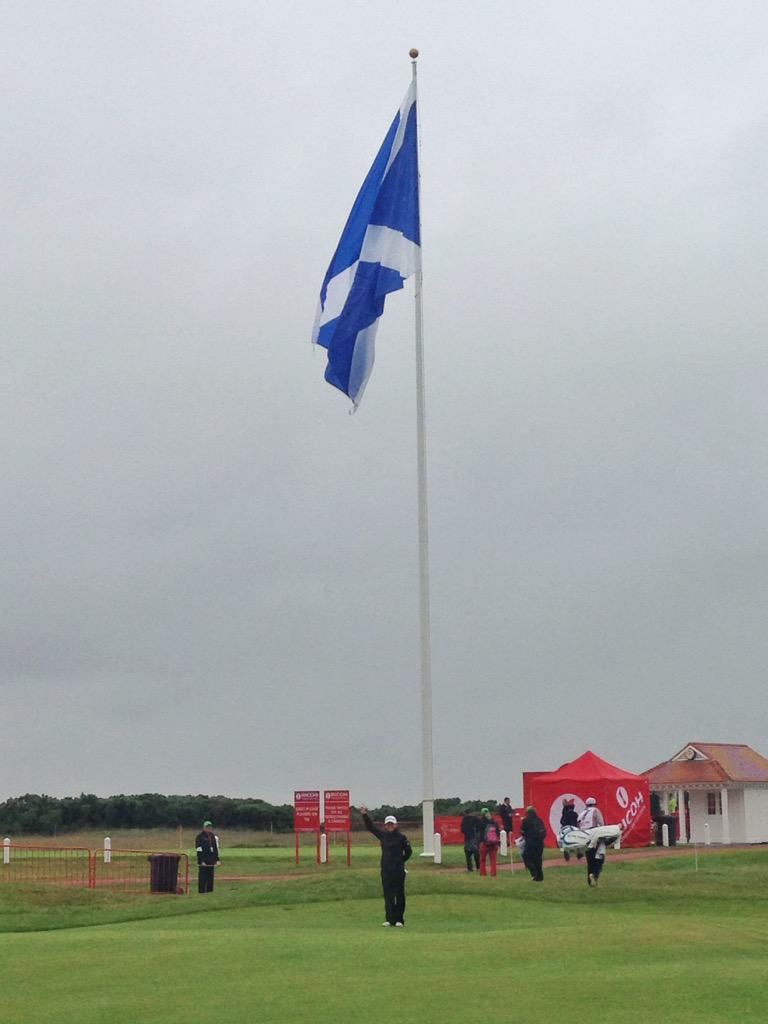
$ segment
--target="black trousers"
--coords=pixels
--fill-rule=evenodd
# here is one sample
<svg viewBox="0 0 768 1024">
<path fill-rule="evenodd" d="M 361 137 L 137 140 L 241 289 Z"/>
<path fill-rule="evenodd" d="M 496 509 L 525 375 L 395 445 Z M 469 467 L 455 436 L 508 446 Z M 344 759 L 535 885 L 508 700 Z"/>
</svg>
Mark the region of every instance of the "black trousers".
<svg viewBox="0 0 768 1024">
<path fill-rule="evenodd" d="M 475 847 L 469 849 L 465 847 L 464 849 L 466 861 L 467 869 L 470 872 L 472 869 L 473 861 L 475 869 L 479 870 L 479 849 Z"/>
<path fill-rule="evenodd" d="M 405 874 L 404 869 L 397 871 L 386 871 L 382 870 L 381 875 L 385 907 L 386 920 L 392 925 L 403 923 L 406 903 L 405 890 Z"/>
<path fill-rule="evenodd" d="M 212 892 L 214 888 L 214 874 L 215 870 L 214 866 L 199 865 L 198 880 L 198 892 L 203 893 Z"/>
<path fill-rule="evenodd" d="M 543 845 L 536 844 L 532 845 L 526 840 L 525 850 L 523 856 L 523 861 L 526 867 L 535 881 L 543 881 Z"/>
<path fill-rule="evenodd" d="M 588 847 L 586 851 L 587 871 L 589 877 L 590 873 L 596 880 L 598 879 L 602 870 L 604 863 L 604 857 L 597 857 L 596 850 Z"/>
</svg>

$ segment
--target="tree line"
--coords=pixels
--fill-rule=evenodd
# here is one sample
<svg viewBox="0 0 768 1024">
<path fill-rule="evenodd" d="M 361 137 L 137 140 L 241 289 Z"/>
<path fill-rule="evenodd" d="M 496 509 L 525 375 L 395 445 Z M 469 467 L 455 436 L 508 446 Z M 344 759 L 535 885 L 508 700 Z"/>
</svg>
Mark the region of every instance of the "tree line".
<svg viewBox="0 0 768 1024">
<path fill-rule="evenodd" d="M 61 798 L 32 794 L 11 798 L 0 804 L 0 831 L 1 835 L 38 834 L 51 835 L 95 829 L 195 828 L 208 818 L 220 829 L 251 829 L 259 831 L 292 832 L 294 821 L 292 804 L 275 805 L 261 799 L 200 795 L 164 795 L 152 793 L 101 797 L 91 794 Z M 457 797 L 435 799 L 435 814 L 458 814 L 465 810 L 477 810 L 482 806 L 496 807 L 497 801 L 462 801 Z M 375 821 L 393 813 L 400 821 L 421 821 L 421 809 L 419 805 L 383 805 L 370 811 Z M 358 812 L 353 808 L 353 828 L 361 822 Z"/>
</svg>

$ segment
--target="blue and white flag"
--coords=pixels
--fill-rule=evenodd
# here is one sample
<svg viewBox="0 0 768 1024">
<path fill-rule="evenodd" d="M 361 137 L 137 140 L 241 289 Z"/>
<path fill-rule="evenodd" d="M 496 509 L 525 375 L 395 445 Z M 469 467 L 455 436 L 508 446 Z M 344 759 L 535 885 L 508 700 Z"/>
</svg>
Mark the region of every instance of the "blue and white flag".
<svg viewBox="0 0 768 1024">
<path fill-rule="evenodd" d="M 327 349 L 328 357 L 325 379 L 350 397 L 355 407 L 359 404 L 373 366 L 375 335 L 387 294 L 402 288 L 404 283 L 420 266 L 420 236 L 416 101 L 416 87 L 413 81 L 356 199 L 322 285 L 313 341 Z"/>
</svg>

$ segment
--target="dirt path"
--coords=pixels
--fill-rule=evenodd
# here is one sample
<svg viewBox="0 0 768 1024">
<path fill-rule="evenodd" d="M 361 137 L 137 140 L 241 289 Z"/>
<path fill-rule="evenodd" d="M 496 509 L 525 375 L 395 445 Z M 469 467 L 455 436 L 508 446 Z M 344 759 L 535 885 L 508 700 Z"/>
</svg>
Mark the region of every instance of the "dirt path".
<svg viewBox="0 0 768 1024">
<path fill-rule="evenodd" d="M 641 849 L 625 850 L 609 854 L 609 858 L 615 862 L 646 860 L 662 857 L 694 856 L 694 846 L 681 846 L 667 848 L 657 847 Z M 217 874 L 217 880 L 224 882 L 254 882 L 291 881 L 314 876 L 314 870 L 281 874 L 257 875 L 227 875 Z M 543 865 L 545 870 L 556 868 L 581 867 L 585 865 L 584 861 L 578 861 L 574 855 L 569 863 L 562 858 L 545 860 Z M 753 849 L 748 845 L 733 845 L 727 846 L 698 847 L 698 854 L 703 855 L 728 849 Z M 465 868 L 458 866 L 443 869 L 452 873 L 465 873 Z M 514 862 L 514 871 L 525 870 L 517 857 Z M 503 864 L 499 864 L 500 870 L 509 870 L 509 862 L 505 860 Z M 374 868 L 367 865 L 373 872 Z"/>
</svg>

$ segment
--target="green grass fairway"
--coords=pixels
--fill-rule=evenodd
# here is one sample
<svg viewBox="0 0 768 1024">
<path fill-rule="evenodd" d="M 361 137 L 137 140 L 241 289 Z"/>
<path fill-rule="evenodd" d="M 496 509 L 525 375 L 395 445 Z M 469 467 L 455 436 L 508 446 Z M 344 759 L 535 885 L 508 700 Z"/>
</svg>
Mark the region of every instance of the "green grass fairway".
<svg viewBox="0 0 768 1024">
<path fill-rule="evenodd" d="M 495 880 L 416 863 L 410 872 L 406 929 L 384 929 L 377 871 L 369 854 L 351 871 L 340 864 L 283 880 L 220 884 L 206 897 L 121 897 L 106 893 L 0 887 L 0 961 L 2 965 L 4 1018 L 14 1024 L 177 1024 L 213 1020 L 218 1024 L 370 1021 L 382 1014 L 395 1021 L 471 1024 L 492 1014 L 543 1024 L 591 1011 L 615 1024 L 650 1020 L 673 1024 L 727 1024 L 768 1019 L 768 850 L 714 852 L 700 857 L 696 872 L 692 853 L 636 863 L 610 857 L 599 889 L 586 887 L 582 865 L 547 870 L 545 884 L 534 886 L 522 871 L 505 871 Z M 241 860 L 275 865 L 251 850 Z"/>
</svg>

